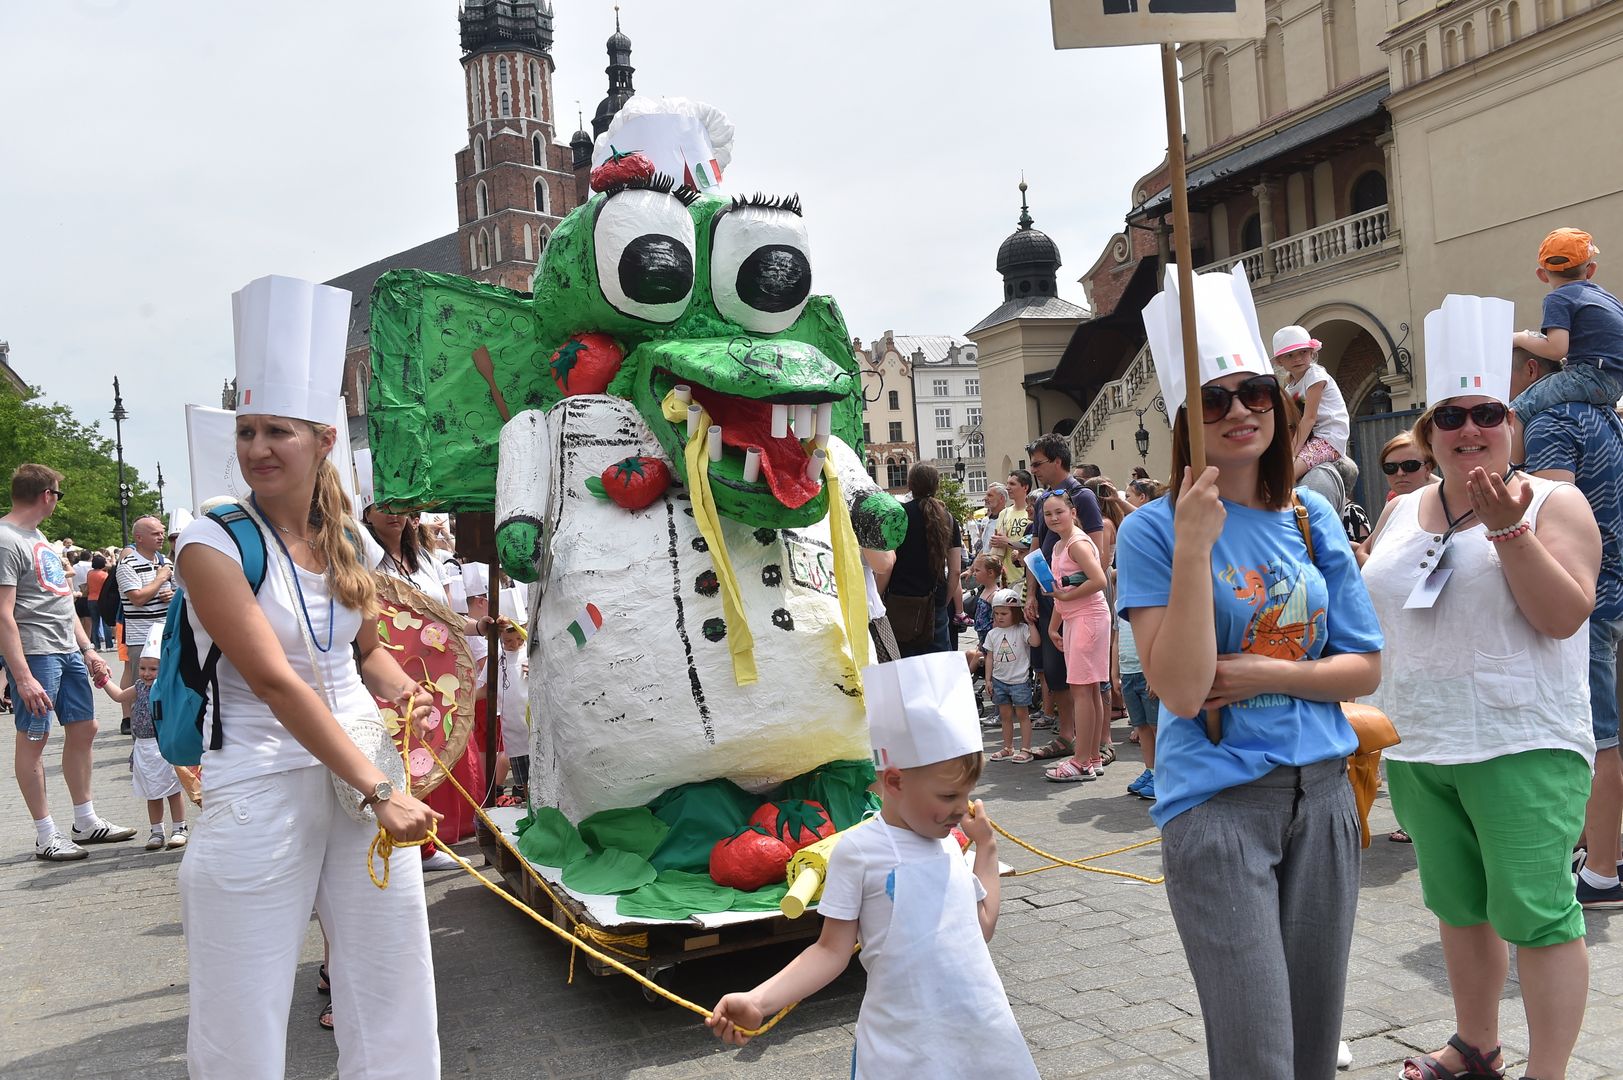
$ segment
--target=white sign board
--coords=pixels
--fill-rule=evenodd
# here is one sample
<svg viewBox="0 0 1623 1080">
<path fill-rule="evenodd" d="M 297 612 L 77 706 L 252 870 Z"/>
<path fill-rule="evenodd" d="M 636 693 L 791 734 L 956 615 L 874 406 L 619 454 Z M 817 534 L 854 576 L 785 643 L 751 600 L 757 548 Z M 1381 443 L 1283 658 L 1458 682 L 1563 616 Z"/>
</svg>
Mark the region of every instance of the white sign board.
<svg viewBox="0 0 1623 1080">
<path fill-rule="evenodd" d="M 251 491 L 242 476 L 236 453 L 236 415 L 234 411 L 188 404 L 185 412 L 193 506 L 198 512 L 205 501 L 220 496 L 228 496 L 239 502 L 246 501 Z M 330 458 L 338 472 L 343 489 L 354 500 L 356 487 L 353 456 L 350 448 L 344 399 L 339 396 L 335 421 L 338 434 Z"/>
<path fill-rule="evenodd" d="M 1050 0 L 1054 46 L 1060 49 L 1238 39 L 1261 39 L 1265 32 L 1265 0 Z"/>
</svg>

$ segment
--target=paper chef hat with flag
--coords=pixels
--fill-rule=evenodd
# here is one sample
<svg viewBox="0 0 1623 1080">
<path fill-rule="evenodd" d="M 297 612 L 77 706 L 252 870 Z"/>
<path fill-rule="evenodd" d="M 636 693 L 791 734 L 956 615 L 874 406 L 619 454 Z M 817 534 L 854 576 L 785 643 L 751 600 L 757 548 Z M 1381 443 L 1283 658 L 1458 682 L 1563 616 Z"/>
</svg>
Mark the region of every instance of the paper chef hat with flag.
<svg viewBox="0 0 1623 1080">
<path fill-rule="evenodd" d="M 913 768 L 938 763 L 982 751 L 983 744 L 970 676 L 962 656 L 954 651 L 924 655 L 866 667 L 862 673 L 870 737 L 877 767 Z"/>
<path fill-rule="evenodd" d="M 149 631 L 146 642 L 140 654 L 139 659 L 161 661 L 161 633 L 156 632 L 157 627 L 153 631 Z"/>
<path fill-rule="evenodd" d="M 188 508 L 178 507 L 169 514 L 169 521 L 165 536 L 171 538 L 179 535 L 194 519 Z"/>
<path fill-rule="evenodd" d="M 679 97 L 657 97 L 636 95 L 621 107 L 595 145 L 592 158 L 594 168 L 606 161 L 613 152 L 642 152 L 659 172 L 702 192 L 721 185 L 722 173 L 730 163 L 734 129 L 726 115 L 711 105 Z"/>
<path fill-rule="evenodd" d="M 375 502 L 372 456 L 370 449 L 358 449 L 353 451 L 356 491 L 355 503 L 357 516 Z"/>
<path fill-rule="evenodd" d="M 278 415 L 326 425 L 340 415 L 340 394 L 351 302 L 350 292 L 284 276 L 268 276 L 254 280 L 232 296 L 237 384 L 237 415 Z"/>
<path fill-rule="evenodd" d="M 1515 307 L 1511 301 L 1494 297 L 1448 294 L 1440 307 L 1425 315 L 1424 328 L 1427 405 L 1435 406 L 1454 396 L 1486 396 L 1507 404 L 1509 399 Z"/>
<path fill-rule="evenodd" d="M 1195 274 L 1192 279 L 1200 385 L 1241 370 L 1256 374 L 1273 374 L 1273 366 L 1261 337 L 1255 307 L 1242 264 L 1237 264 L 1231 273 Z M 1164 289 L 1144 307 L 1142 316 L 1162 394 L 1170 417 L 1186 401 L 1182 327 L 1175 265 L 1167 265 Z"/>
</svg>

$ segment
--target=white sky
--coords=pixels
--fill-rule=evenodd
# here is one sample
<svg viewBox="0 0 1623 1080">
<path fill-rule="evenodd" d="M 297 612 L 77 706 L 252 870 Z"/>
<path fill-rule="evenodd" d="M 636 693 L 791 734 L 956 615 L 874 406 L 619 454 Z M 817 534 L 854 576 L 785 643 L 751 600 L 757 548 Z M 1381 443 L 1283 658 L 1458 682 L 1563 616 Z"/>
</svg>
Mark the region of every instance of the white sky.
<svg viewBox="0 0 1623 1080">
<path fill-rule="evenodd" d="M 169 507 L 189 501 L 182 404 L 217 404 L 221 382 L 232 374 L 229 294 L 251 278 L 277 272 L 321 281 L 455 229 L 454 152 L 466 139 L 456 0 L 53 0 L 43 5 L 4 1 L 0 6 L 0 329 L 21 376 L 110 434 L 111 378 L 120 375 L 127 409 L 125 453 L 148 481 L 162 461 Z M 994 253 L 1019 216 L 1016 183 L 1024 169 L 1035 221 L 1062 249 L 1061 295 L 1081 303 L 1080 277 L 1123 223 L 1133 181 L 1156 165 L 1166 151 L 1155 49 L 1054 51 L 1045 0 L 823 0 L 819 3 L 742 0 L 626 0 L 621 9 L 640 92 L 697 97 L 728 111 L 738 131 L 726 188 L 802 194 L 812 241 L 816 290 L 840 301 L 854 334 L 868 341 L 881 333 L 962 333 L 1002 301 Z M 609 0 L 555 0 L 554 82 L 561 142 L 574 130 L 576 99 L 589 119 L 606 89 L 604 40 L 614 27 Z"/>
</svg>

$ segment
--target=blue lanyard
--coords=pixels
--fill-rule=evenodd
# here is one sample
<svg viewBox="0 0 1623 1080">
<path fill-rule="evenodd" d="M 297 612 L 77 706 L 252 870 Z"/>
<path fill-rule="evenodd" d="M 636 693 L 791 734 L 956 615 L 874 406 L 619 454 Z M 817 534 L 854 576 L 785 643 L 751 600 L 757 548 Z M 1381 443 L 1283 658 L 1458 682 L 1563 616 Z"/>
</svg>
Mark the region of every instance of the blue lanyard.
<svg viewBox="0 0 1623 1080">
<path fill-rule="evenodd" d="M 270 522 L 257 502 L 257 498 L 251 495 L 250 499 L 253 503 L 255 509 L 271 526 L 271 532 L 289 565 L 297 596 L 306 625 L 310 632 L 311 641 L 317 651 L 325 654 L 330 652 L 333 645 L 334 623 L 334 603 L 329 587 L 329 595 L 327 619 L 328 625 L 327 640 L 325 646 L 315 643 L 316 636 L 299 579 L 299 568 L 292 558 L 289 549 L 281 539 L 279 530 Z"/>
</svg>

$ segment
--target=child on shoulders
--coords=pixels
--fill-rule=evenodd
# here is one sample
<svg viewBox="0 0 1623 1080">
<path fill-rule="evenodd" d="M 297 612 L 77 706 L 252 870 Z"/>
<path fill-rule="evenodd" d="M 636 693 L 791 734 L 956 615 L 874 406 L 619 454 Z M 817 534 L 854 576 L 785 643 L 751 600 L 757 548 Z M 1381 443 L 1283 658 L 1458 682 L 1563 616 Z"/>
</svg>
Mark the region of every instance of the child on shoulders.
<svg viewBox="0 0 1623 1080">
<path fill-rule="evenodd" d="M 1300 480 L 1311 468 L 1338 460 L 1346 455 L 1350 428 L 1350 416 L 1339 386 L 1318 361 L 1322 344 L 1303 327 L 1292 325 L 1280 329 L 1273 337 L 1274 362 L 1287 371 L 1286 392 L 1296 401 L 1301 420 L 1294 441 L 1295 479 Z"/>
<path fill-rule="evenodd" d="M 1548 360 L 1567 360 L 1563 370 L 1538 380 L 1510 404 L 1523 424 L 1536 414 L 1564 402 L 1583 402 L 1612 408 L 1623 395 L 1623 302 L 1593 281 L 1599 252 L 1588 233 L 1572 228 L 1560 228 L 1547 235 L 1539 250 L 1536 276 L 1550 288 L 1542 307 L 1542 332 L 1520 331 L 1513 336 L 1513 345 Z"/>
<path fill-rule="evenodd" d="M 139 659 L 136 680 L 129 688 L 122 688 L 105 679 L 99 686 L 114 701 L 131 706 L 131 732 L 134 742 L 131 758 L 132 786 L 135 796 L 147 802 L 150 831 L 145 847 L 149 851 L 184 847 L 188 840 L 181 780 L 177 769 L 164 760 L 159 749 L 150 704 L 151 689 L 158 675 L 161 637 L 156 631 L 149 636 Z M 164 804 L 166 800 L 169 807 L 172 830 L 166 839 L 164 828 Z"/>
<path fill-rule="evenodd" d="M 707 1024 L 719 1039 L 741 1045 L 750 1038 L 739 1029 L 756 1029 L 781 1009 L 821 989 L 845 971 L 857 942 L 869 981 L 858 1020 L 851 1076 L 857 1080 L 893 1080 L 897 1077 L 1027 1080 L 1038 1075 L 986 946 L 997 924 L 1000 894 L 995 836 L 981 802 L 968 800 L 981 771 L 981 737 L 967 668 L 957 656 L 939 652 L 866 668 L 863 673 L 871 735 L 880 772 L 882 808 L 878 817 L 847 830 L 832 850 L 819 908 L 824 920 L 820 938 L 781 971 L 752 990 L 723 996 Z M 976 847 L 972 874 L 949 832 L 958 824 Z"/>
</svg>

